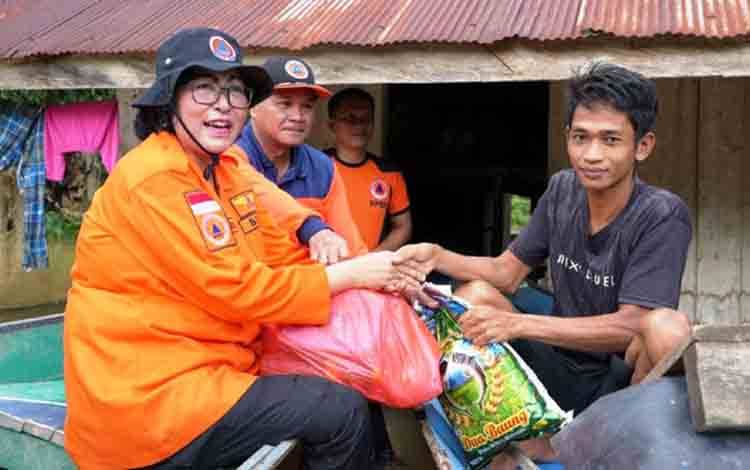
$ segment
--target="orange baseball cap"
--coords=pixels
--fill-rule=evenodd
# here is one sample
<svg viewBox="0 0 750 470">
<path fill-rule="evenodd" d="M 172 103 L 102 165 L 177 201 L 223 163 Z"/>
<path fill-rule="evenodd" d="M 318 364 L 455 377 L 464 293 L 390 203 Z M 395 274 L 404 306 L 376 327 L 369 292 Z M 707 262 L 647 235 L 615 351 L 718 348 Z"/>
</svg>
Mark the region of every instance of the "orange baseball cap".
<svg viewBox="0 0 750 470">
<path fill-rule="evenodd" d="M 312 90 L 321 98 L 329 98 L 332 94 L 328 89 L 315 83 L 314 73 L 307 63 L 301 59 L 296 57 L 275 56 L 266 60 L 262 66 L 271 79 L 274 90 L 285 89 L 306 88 Z"/>
</svg>

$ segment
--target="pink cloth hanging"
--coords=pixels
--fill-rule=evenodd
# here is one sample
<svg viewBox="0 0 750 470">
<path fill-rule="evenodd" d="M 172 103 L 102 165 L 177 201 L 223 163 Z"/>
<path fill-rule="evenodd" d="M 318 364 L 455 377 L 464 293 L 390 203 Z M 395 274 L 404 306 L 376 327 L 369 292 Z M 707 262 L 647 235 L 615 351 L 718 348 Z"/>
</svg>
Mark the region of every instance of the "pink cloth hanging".
<svg viewBox="0 0 750 470">
<path fill-rule="evenodd" d="M 48 106 L 45 113 L 44 149 L 47 179 L 54 181 L 62 181 L 65 173 L 65 166 L 64 153 L 73 152 L 98 152 L 106 169 L 109 173 L 117 161 L 119 150 L 119 127 L 117 100 L 102 101 Z"/>
</svg>

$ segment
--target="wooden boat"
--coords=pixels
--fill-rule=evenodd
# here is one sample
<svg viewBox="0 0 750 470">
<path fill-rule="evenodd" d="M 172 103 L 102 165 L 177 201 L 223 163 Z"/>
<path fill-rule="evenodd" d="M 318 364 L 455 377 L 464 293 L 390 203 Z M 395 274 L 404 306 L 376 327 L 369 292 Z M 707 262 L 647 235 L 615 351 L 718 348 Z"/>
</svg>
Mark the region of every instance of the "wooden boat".
<svg viewBox="0 0 750 470">
<path fill-rule="evenodd" d="M 64 393 L 62 343 L 63 314 L 58 314 L 0 324 L 0 467 L 9 470 L 71 470 L 75 468 L 63 448 L 63 427 L 66 409 Z"/>
<path fill-rule="evenodd" d="M 62 341 L 63 313 L 36 318 L 5 323 L 0 323 L 0 470 L 72 470 L 76 468 L 63 449 L 64 433 L 63 429 L 66 410 L 63 375 L 63 350 Z M 265 445 L 240 466 L 238 470 L 271 470 L 277 468 L 295 447 L 295 441 L 285 441 L 275 446 Z"/>
</svg>

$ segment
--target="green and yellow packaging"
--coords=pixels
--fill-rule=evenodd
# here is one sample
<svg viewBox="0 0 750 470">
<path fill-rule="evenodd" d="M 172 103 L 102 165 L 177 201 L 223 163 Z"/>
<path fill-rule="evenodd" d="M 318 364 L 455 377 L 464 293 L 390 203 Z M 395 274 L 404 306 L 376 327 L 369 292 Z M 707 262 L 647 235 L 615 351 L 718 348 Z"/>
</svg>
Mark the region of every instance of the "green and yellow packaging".
<svg viewBox="0 0 750 470">
<path fill-rule="evenodd" d="M 434 332 L 441 350 L 440 370 L 444 389 L 439 399 L 464 449 L 466 459 L 472 469 L 480 468 L 512 441 L 518 441 L 556 432 L 572 418 L 572 413 L 565 413 L 549 395 L 534 373 L 508 343 L 494 343 L 479 347 L 474 345 L 464 337 L 455 318 L 468 309 L 468 305 L 455 297 L 450 297 L 446 302 L 444 298 L 441 307 L 434 311 Z"/>
</svg>

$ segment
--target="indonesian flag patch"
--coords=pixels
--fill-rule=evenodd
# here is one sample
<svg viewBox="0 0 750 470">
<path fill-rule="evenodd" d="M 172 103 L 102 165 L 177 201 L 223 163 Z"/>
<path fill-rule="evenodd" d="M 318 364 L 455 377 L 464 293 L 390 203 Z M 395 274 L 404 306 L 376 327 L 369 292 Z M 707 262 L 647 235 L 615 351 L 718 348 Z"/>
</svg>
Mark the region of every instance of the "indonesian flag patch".
<svg viewBox="0 0 750 470">
<path fill-rule="evenodd" d="M 197 224 L 203 238 L 209 250 L 215 251 L 235 244 L 231 231 L 229 223 L 223 212 L 222 207 L 205 192 L 200 190 L 186 193 L 185 197 Z"/>
</svg>

